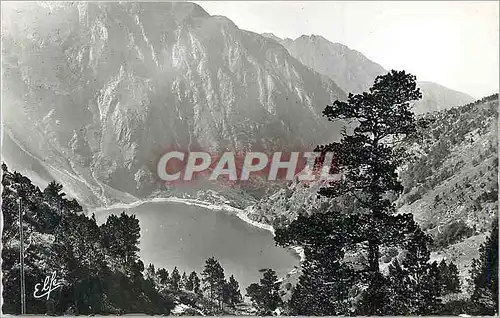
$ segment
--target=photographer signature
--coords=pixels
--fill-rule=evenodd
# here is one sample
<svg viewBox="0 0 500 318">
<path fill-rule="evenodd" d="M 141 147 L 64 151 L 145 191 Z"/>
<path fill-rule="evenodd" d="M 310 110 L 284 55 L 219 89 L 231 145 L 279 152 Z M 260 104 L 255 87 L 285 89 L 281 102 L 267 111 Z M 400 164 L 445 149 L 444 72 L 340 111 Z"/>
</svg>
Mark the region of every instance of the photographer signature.
<svg viewBox="0 0 500 318">
<path fill-rule="evenodd" d="M 63 286 L 62 282 L 58 281 L 56 277 L 56 272 L 53 272 L 51 276 L 47 276 L 44 281 L 42 286 L 42 283 L 38 283 L 35 285 L 35 289 L 33 295 L 36 298 L 41 298 L 46 296 L 47 298 L 45 299 L 49 300 L 50 294 L 50 293 L 58 288 Z"/>
</svg>

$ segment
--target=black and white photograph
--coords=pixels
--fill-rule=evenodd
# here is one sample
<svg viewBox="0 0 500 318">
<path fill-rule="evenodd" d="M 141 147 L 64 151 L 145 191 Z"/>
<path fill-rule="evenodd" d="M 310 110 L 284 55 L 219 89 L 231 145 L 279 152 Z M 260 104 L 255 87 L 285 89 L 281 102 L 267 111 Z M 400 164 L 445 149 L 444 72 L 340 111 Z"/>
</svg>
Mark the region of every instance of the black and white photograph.
<svg viewBox="0 0 500 318">
<path fill-rule="evenodd" d="M 1 299 L 1 316 L 450 316 L 498 316 L 499 84 L 499 1 L 307 1 L 1 1 Z"/>
</svg>

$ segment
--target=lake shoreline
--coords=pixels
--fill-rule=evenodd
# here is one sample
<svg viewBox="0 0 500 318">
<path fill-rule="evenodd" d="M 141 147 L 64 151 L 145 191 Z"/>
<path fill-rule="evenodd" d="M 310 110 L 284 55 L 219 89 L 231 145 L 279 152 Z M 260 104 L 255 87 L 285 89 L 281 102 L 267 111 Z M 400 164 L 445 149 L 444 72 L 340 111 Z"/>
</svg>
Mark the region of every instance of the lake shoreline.
<svg viewBox="0 0 500 318">
<path fill-rule="evenodd" d="M 240 211 L 237 215 L 240 219 L 249 224 L 256 227 L 270 231 L 273 235 L 274 237 L 275 235 L 275 231 L 274 227 L 268 224 L 262 223 L 252 220 L 248 217 L 249 211 L 245 210 L 240 210 Z M 303 248 L 299 246 L 292 246 L 288 248 L 292 250 L 299 256 L 300 262 L 301 265 L 304 262 L 305 258 L 305 254 Z"/>
<path fill-rule="evenodd" d="M 219 205 L 196 199 L 181 198 L 173 196 L 165 198 L 162 197 L 136 201 L 131 203 L 118 203 L 103 207 L 89 210 L 89 213 L 95 213 L 117 209 L 131 209 L 149 203 L 177 203 L 196 206 L 216 211 L 230 212 L 237 216 L 241 220 L 250 225 L 271 232 L 274 237 L 275 233 L 274 227 L 268 224 L 262 223 L 252 220 L 248 216 L 249 212 L 226 204 Z M 293 246 L 288 248 L 293 251 L 299 258 L 300 265 L 305 260 L 305 256 L 303 248 L 299 246 Z"/>
</svg>

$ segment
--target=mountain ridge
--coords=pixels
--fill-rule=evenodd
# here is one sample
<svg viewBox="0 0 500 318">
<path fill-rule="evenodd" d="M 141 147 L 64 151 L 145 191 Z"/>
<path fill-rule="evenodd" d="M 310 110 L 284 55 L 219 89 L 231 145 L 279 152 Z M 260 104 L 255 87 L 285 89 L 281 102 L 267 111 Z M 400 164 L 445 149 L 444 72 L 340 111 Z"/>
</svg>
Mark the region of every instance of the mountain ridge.
<svg viewBox="0 0 500 318">
<path fill-rule="evenodd" d="M 15 12 L 10 15 L 4 12 L 5 19 L 2 25 L 4 102 L 4 127 L 30 156 L 64 172 L 50 172 L 65 180 L 69 193 L 86 193 L 78 200 L 93 207 L 116 200 L 116 191 L 134 196 L 144 196 L 159 188 L 155 174 L 157 159 L 170 147 L 199 148 L 214 152 L 226 150 L 273 149 L 311 147 L 326 135 L 337 134 L 341 126 L 332 130 L 321 114 L 324 105 L 335 99 L 343 99 L 347 96 L 333 81 L 304 66 L 279 45 L 258 34 L 238 29 L 228 18 L 208 15 L 199 5 L 188 3 L 63 3 L 48 5 L 17 5 Z M 7 158 L 8 164 L 16 169 L 16 158 Z"/>
<path fill-rule="evenodd" d="M 288 38 L 282 39 L 271 33 L 263 33 L 262 35 L 272 39 L 284 46 L 290 53 L 305 65 L 332 79 L 345 91 L 349 93 L 360 93 L 367 90 L 371 86 L 378 75 L 382 75 L 389 72 L 379 64 L 369 59 L 360 52 L 340 43 L 334 43 L 320 35 L 302 35 L 293 40 Z M 417 84 L 421 88 L 423 95 L 423 99 L 415 103 L 414 112 L 421 113 L 444 109 L 473 102 L 475 99 L 467 94 L 451 89 L 439 84 L 427 81 L 418 81 Z"/>
<path fill-rule="evenodd" d="M 45 183 L 54 179 L 66 185 L 66 190 L 86 206 L 96 208 L 122 201 L 127 203 L 165 190 L 156 176 L 156 162 L 167 149 L 182 147 L 189 149 L 204 149 L 215 153 L 226 150 L 239 151 L 257 148 L 261 150 L 308 149 L 339 136 L 341 125 L 331 125 L 322 115 L 323 108 L 334 100 L 347 98 L 345 92 L 335 80 L 295 58 L 281 43 L 253 32 L 239 29 L 229 18 L 209 14 L 196 3 L 40 3 L 33 6 L 20 4 L 2 11 L 3 77 L 3 115 L 4 142 L 9 150 L 4 157 L 9 166 Z M 352 80 L 361 88 L 367 86 L 383 68 L 379 66 L 367 73 L 360 65 L 360 75 Z M 353 59 L 364 55 L 337 43 Z M 431 109 L 439 109 L 449 98 L 437 99 Z M 288 42 L 299 40 L 307 42 L 313 36 L 302 36 Z M 320 36 L 314 36 L 315 41 L 334 44 Z M 349 72 L 350 63 L 346 63 L 344 72 Z"/>
</svg>

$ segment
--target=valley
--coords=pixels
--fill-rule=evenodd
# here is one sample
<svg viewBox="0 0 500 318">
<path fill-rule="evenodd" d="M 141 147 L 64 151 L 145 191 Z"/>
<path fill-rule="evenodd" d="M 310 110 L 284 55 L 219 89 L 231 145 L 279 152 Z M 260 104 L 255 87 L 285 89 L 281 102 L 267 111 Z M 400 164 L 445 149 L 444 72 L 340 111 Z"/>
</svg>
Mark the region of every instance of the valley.
<svg viewBox="0 0 500 318">
<path fill-rule="evenodd" d="M 158 314 L 175 308 L 204 309 L 206 297 L 160 282 L 148 266 L 202 274 L 206 259 L 215 256 L 227 275 L 234 275 L 244 296 L 247 287 L 259 281 L 266 269 L 273 269 L 281 283 L 280 297 L 289 300 L 304 266 L 306 249 L 291 241 L 287 248 L 276 246 L 275 233 L 303 216 L 322 215 L 332 211 L 353 215 L 365 211 L 357 196 L 343 195 L 333 199 L 318 196 L 318 191 L 329 184 L 322 179 L 304 183 L 294 178 L 272 182 L 264 177 L 230 183 L 201 179 L 169 184 L 159 168 L 163 155 L 176 148 L 186 152 L 203 152 L 219 158 L 221 153 L 235 154 L 312 151 L 316 146 L 341 140 L 343 129 L 352 130 L 359 122 L 324 118 L 325 107 L 336 101 L 348 101 L 350 95 L 368 91 L 379 76 L 390 72 L 355 49 L 314 34 L 282 39 L 269 32 L 260 34 L 242 29 L 227 17 L 208 14 L 200 5 L 187 2 L 41 2 L 2 6 L 2 44 L 2 153 L 11 224 L 15 221 L 18 196 L 29 202 L 29 233 L 35 238 L 36 256 L 44 259 L 43 269 L 64 267 L 53 261 L 54 248 L 79 248 L 66 251 L 69 258 L 88 272 L 99 271 L 99 279 L 111 273 L 128 285 L 132 295 L 136 288 L 142 294 L 137 304 L 118 296 L 111 303 L 101 300 L 108 313 L 123 308 L 145 312 L 153 302 Z M 451 292 L 461 300 L 467 296 L 474 259 L 480 258 L 480 247 L 488 238 L 498 210 L 498 93 L 477 100 L 468 94 L 417 78 L 408 85 L 420 88 L 422 99 L 410 102 L 407 117 L 430 122 L 398 147 L 412 153 L 412 158 L 391 166 L 395 172 L 388 177 L 401 182 L 404 189 L 400 195 L 391 192 L 383 193 L 396 215 L 411 214 L 421 230 L 434 240 L 429 246 L 430 260 L 456 263 L 462 289 Z M 402 251 L 392 247 L 372 251 L 379 261 L 369 265 L 387 274 Z M 117 255 L 123 236 L 121 222 L 140 232 L 140 240 L 128 242 L 136 260 L 129 262 L 128 255 Z M 386 105 L 401 107 L 394 102 L 365 103 L 369 119 L 384 113 Z M 11 227 L 9 275 L 15 275 L 15 227 Z M 322 234 L 321 221 L 314 230 L 299 228 L 297 235 L 307 238 Z M 365 286 L 357 284 L 346 299 L 354 304 Z M 64 224 L 61 204 L 75 224 Z M 189 297 L 199 297 L 203 304 L 188 307 Z M 345 259 L 366 261 L 358 250 Z M 47 218 L 61 221 L 63 226 L 39 222 Z M 119 222 L 109 225 L 106 221 L 124 212 Z M 339 264 L 328 258 L 323 259 L 330 269 Z M 30 267 L 30 275 L 36 278 L 44 273 Z M 105 299 L 114 295 L 108 291 L 99 294 Z M 107 233 L 109 227 L 120 234 Z M 60 190 L 52 181 L 64 186 Z M 74 278 L 66 271 L 68 281 Z"/>
</svg>

